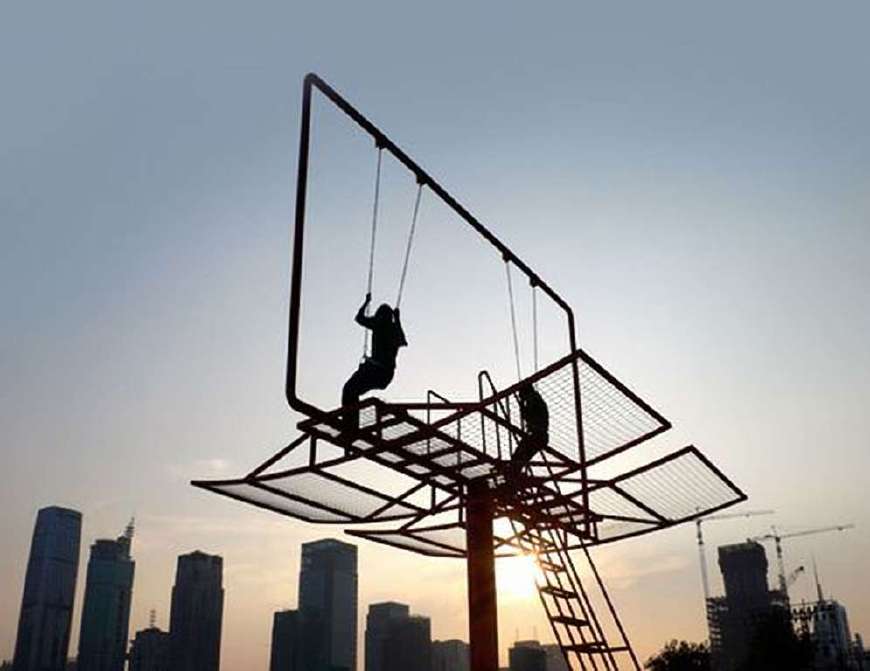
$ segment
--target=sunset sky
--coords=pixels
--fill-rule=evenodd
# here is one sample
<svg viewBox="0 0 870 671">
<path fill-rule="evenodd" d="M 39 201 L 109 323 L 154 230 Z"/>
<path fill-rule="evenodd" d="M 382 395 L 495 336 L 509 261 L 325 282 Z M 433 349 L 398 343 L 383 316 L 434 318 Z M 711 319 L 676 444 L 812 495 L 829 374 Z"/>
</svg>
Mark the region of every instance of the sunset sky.
<svg viewBox="0 0 870 671">
<path fill-rule="evenodd" d="M 88 548 L 95 538 L 118 535 L 133 514 L 137 523 L 131 633 L 147 625 L 150 609 L 166 629 L 176 555 L 196 549 L 223 555 L 225 598 L 222 669 L 267 668 L 272 611 L 295 606 L 300 542 L 341 534 L 341 527 L 309 526 L 191 488 L 191 478 L 241 475 L 297 435 L 283 394 L 290 252 L 302 77 L 315 70 L 351 100 L 561 292 L 576 310 L 581 344 L 674 423 L 674 429 L 631 457 L 646 460 L 695 443 L 750 495 L 746 509 L 774 508 L 776 516 L 708 525 L 709 568 L 720 591 L 714 547 L 768 531 L 854 523 L 855 530 L 786 541 L 787 567 L 817 563 L 824 591 L 847 606 L 853 631 L 870 636 L 870 512 L 866 503 L 870 468 L 870 91 L 869 6 L 864 2 L 608 3 L 374 3 L 196 2 L 7 4 L 0 11 L 0 315 L 0 414 L 3 483 L 0 489 L 0 660 L 12 656 L 30 538 L 37 508 L 58 503 L 83 511 L 83 541 L 71 654 L 75 654 Z M 401 355 L 393 395 L 409 398 L 430 387 L 462 394 L 485 365 L 509 382 L 513 364 L 503 270 L 492 256 L 425 199 L 402 312 L 411 347 Z M 341 384 L 358 359 L 362 336 L 351 320 L 364 292 L 374 150 L 318 107 L 306 306 L 302 384 L 324 406 L 337 405 Z M 706 638 L 694 529 L 691 524 L 601 549 L 596 558 L 640 656 L 645 658 L 670 638 Z M 465 565 L 452 559 L 427 559 L 360 541 L 360 627 L 367 603 L 395 599 L 430 617 L 435 638 L 466 638 Z M 413 191 L 399 171 L 386 167 L 384 229 L 376 270 L 375 300 L 393 300 Z M 520 568 L 500 567 L 501 647 L 518 637 L 551 639 L 543 613 Z M 564 336 L 557 322 L 542 323 L 544 351 Z M 792 588 L 792 599 L 811 598 L 816 589 L 806 574 Z M 529 365 L 529 319 L 521 319 L 524 365 Z"/>
</svg>

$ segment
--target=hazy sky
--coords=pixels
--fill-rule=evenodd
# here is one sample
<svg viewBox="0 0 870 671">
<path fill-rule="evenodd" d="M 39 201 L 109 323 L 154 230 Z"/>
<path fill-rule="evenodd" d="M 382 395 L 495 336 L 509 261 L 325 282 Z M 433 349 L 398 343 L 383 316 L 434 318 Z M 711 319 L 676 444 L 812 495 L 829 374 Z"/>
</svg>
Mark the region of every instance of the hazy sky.
<svg viewBox="0 0 870 671">
<path fill-rule="evenodd" d="M 340 533 L 340 528 L 311 527 L 192 489 L 191 477 L 241 474 L 293 436 L 297 419 L 283 399 L 290 236 L 302 76 L 314 69 L 343 92 L 560 290 L 577 311 L 582 344 L 673 421 L 676 429 L 642 453 L 650 458 L 693 441 L 751 494 L 750 508 L 777 508 L 776 518 L 708 525 L 709 546 L 741 540 L 775 522 L 787 530 L 854 521 L 856 530 L 787 542 L 788 567 L 817 561 L 826 592 L 846 603 L 853 630 L 870 635 L 868 474 L 870 286 L 870 56 L 866 33 L 870 12 L 865 2 L 788 3 L 529 4 L 293 3 L 6 3 L 0 13 L 0 306 L 0 418 L 3 458 L 0 576 L 0 658 L 11 657 L 35 509 L 56 502 L 84 513 L 82 575 L 92 540 L 119 533 L 132 513 L 138 518 L 132 632 L 146 624 L 151 607 L 166 628 L 176 555 L 197 548 L 225 556 L 224 669 L 266 668 L 272 611 L 295 606 L 300 541 Z M 411 346 L 401 360 L 396 392 L 453 385 L 481 355 L 511 373 L 502 269 L 477 263 L 473 244 L 458 244 L 424 200 L 419 243 L 403 308 Z M 325 346 L 306 359 L 306 389 L 331 405 L 362 340 L 350 319 L 364 290 L 368 201 L 374 154 L 323 118 L 317 127 L 322 225 L 309 267 L 307 339 Z M 636 646 L 645 657 L 667 639 L 705 637 L 693 529 L 683 527 L 608 548 L 598 556 Z M 435 637 L 466 637 L 464 566 L 360 543 L 360 604 L 395 598 L 432 617 Z M 379 259 L 377 293 L 392 297 L 411 191 L 395 173 Z M 538 604 L 529 592 L 502 584 L 501 642 L 548 633 Z M 458 296 L 449 285 L 472 277 L 475 291 Z M 791 591 L 797 599 L 814 593 L 806 576 Z M 476 337 L 454 337 L 459 326 Z"/>
</svg>

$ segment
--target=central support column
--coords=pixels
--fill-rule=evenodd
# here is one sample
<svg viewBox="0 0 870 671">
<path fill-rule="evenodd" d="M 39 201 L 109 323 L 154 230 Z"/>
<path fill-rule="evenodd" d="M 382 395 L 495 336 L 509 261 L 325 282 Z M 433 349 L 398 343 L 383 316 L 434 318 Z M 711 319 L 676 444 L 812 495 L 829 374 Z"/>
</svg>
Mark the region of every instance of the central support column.
<svg viewBox="0 0 870 671">
<path fill-rule="evenodd" d="M 470 483 L 466 509 L 467 569 L 468 581 L 470 664 L 471 671 L 498 671 L 498 645 L 497 608 L 493 530 L 494 501 L 485 478 Z"/>
</svg>

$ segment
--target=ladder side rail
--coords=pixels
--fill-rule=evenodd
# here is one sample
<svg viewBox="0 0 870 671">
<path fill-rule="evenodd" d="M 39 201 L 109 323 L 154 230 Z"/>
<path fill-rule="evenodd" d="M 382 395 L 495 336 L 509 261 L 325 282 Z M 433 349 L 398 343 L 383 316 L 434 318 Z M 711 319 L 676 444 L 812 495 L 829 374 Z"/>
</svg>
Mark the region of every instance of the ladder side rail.
<svg viewBox="0 0 870 671">
<path fill-rule="evenodd" d="M 606 633 L 595 611 L 591 599 L 567 550 L 559 549 L 560 559 L 566 567 L 571 583 L 575 586 L 575 590 L 579 597 L 580 602 L 583 606 L 583 610 L 589 613 L 588 620 L 596 641 L 601 646 L 602 660 L 607 670 L 618 671 L 618 666 L 608 643 Z M 595 660 L 595 656 L 590 654 L 590 659 Z M 564 554 L 564 559 L 560 556 Z"/>
<path fill-rule="evenodd" d="M 535 549 L 534 540 L 527 540 L 531 547 L 531 551 L 535 553 L 536 561 L 539 570 L 535 580 L 539 598 L 544 609 L 553 634 L 564 655 L 567 646 L 577 646 L 578 642 L 572 634 L 573 628 L 565 625 L 565 632 L 561 631 L 558 624 L 554 619 L 553 610 L 557 612 L 559 616 L 567 616 L 562 607 L 561 600 L 553 598 L 552 604 L 546 599 L 545 594 L 541 591 L 542 583 L 549 587 L 555 587 L 559 589 L 564 589 L 559 580 L 557 574 L 544 568 L 537 559 L 538 553 Z M 534 537 L 529 534 L 530 529 L 525 529 L 521 535 L 514 529 L 521 546 L 523 548 L 523 534 L 528 539 Z M 587 671 L 587 666 L 582 659 L 578 659 L 580 663 L 581 671 Z M 578 632 L 580 640 L 579 644 L 585 644 L 586 642 L 582 632 Z M 555 575 L 557 584 L 553 585 L 549 577 L 551 574 Z M 511 523 L 514 528 L 516 524 L 511 517 Z M 567 637 L 568 645 L 563 641 Z M 570 660 L 566 657 L 566 662 L 570 664 Z M 597 671 L 597 667 L 593 666 L 593 671 Z"/>
<path fill-rule="evenodd" d="M 601 578 L 596 566 L 592 560 L 590 551 L 587 545 L 583 543 L 583 551 L 593 574 L 619 632 L 623 643 L 629 653 L 631 659 L 636 671 L 641 671 L 642 668 L 637 658 L 624 628 Z"/>
<path fill-rule="evenodd" d="M 588 594 L 567 549 L 567 534 L 564 545 L 556 544 L 560 554 L 564 553 L 564 562 L 570 569 L 572 578 L 579 588 L 577 592 L 591 615 L 590 623 L 604 647 L 609 650 L 604 660 L 608 659 L 614 670 L 618 671 L 618 666 L 609 647 L 606 634 L 596 614 Z M 627 638 L 610 599 L 587 550 L 586 556 L 595 576 L 600 589 L 619 630 L 634 661 L 634 654 L 627 642 Z M 552 466 L 544 453 L 543 458 L 556 490 L 561 496 L 561 490 L 558 480 L 553 477 Z M 584 551 L 587 545 L 583 541 Z M 585 511 L 588 517 L 588 507 Z"/>
</svg>

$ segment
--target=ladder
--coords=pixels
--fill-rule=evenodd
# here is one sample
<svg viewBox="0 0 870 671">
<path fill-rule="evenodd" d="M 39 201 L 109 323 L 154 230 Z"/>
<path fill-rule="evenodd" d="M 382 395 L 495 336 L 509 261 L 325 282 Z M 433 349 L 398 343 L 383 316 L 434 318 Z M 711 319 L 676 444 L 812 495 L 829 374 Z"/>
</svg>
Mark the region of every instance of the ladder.
<svg viewBox="0 0 870 671">
<path fill-rule="evenodd" d="M 593 581 L 593 589 L 587 588 L 568 550 L 565 532 L 546 521 L 535 520 L 532 516 L 520 514 L 509 516 L 518 548 L 535 558 L 538 569 L 536 586 L 554 635 L 571 671 L 618 671 L 623 668 L 642 671 L 622 625 L 593 561 L 588 548 L 584 544 L 581 557 Z M 601 610 L 601 603 L 606 604 L 604 617 L 600 617 L 596 610 Z M 617 634 L 615 643 L 610 642 L 614 628 Z"/>
</svg>

